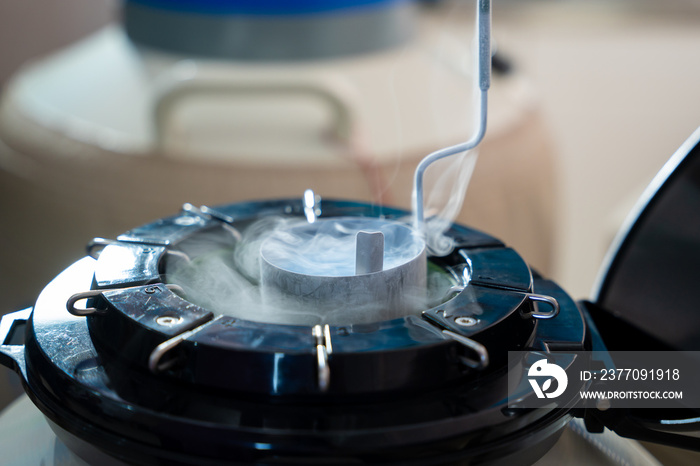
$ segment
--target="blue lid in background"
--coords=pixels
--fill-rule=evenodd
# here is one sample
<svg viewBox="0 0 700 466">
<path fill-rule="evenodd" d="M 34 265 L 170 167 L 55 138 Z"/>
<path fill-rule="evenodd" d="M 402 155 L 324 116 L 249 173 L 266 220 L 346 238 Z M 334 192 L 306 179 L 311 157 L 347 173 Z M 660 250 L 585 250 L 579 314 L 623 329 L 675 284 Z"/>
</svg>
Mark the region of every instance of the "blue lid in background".
<svg viewBox="0 0 700 466">
<path fill-rule="evenodd" d="M 226 59 L 270 61 L 320 59 L 379 51 L 405 43 L 413 35 L 416 0 L 123 0 L 122 22 L 129 38 L 139 45 L 187 56 Z"/>
<path fill-rule="evenodd" d="M 225 15 L 289 15 L 316 14 L 334 12 L 339 13 L 345 10 L 364 8 L 382 8 L 398 3 L 403 3 L 410 0 L 126 0 L 126 3 L 132 3 L 163 10 L 182 12 Z"/>
</svg>

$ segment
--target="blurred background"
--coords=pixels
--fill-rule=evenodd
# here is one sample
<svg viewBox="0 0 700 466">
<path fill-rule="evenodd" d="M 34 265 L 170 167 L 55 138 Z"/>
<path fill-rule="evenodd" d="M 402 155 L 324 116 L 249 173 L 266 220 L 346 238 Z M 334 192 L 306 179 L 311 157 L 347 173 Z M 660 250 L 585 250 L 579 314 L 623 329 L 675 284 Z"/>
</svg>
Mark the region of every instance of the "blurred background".
<svg viewBox="0 0 700 466">
<path fill-rule="evenodd" d="M 357 15 L 247 11 L 243 19 L 226 11 L 191 12 L 198 20 L 155 1 L 71 0 L 56 1 L 0 1 L 0 242 L 0 314 L 31 306 L 44 284 L 84 253 L 84 246 L 93 236 L 115 237 L 126 229 L 176 212 L 182 203 L 213 204 L 269 197 L 297 197 L 309 186 L 322 196 L 367 200 L 408 207 L 415 164 L 431 151 L 463 140 L 471 133 L 471 43 L 473 3 L 464 1 L 388 2 L 381 14 Z M 576 299 L 588 297 L 610 242 L 643 189 L 680 144 L 700 125 L 700 2 L 688 0 L 649 1 L 601 0 L 503 0 L 494 2 L 493 36 L 496 49 L 488 131 L 463 205 L 456 210 L 457 220 L 502 238 L 544 274 L 554 279 Z M 433 207 L 438 208 L 449 198 L 462 198 L 452 168 L 432 174 Z M 0 370 L 0 408 L 19 392 L 10 370 Z"/>
</svg>

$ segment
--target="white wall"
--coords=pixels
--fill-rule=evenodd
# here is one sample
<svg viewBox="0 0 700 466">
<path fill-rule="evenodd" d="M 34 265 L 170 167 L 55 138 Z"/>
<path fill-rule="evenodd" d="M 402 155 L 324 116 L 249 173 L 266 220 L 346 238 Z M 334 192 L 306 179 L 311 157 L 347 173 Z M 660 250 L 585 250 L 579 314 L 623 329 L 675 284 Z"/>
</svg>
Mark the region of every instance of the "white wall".
<svg viewBox="0 0 700 466">
<path fill-rule="evenodd" d="M 554 278 L 576 298 L 588 297 L 599 266 L 614 234 L 641 191 L 676 149 L 700 124 L 700 4 L 680 1 L 660 2 L 659 6 L 636 2 L 550 2 L 531 3 L 528 7 L 511 3 L 499 5 L 493 17 L 495 37 L 501 48 L 531 80 L 538 93 L 544 114 L 558 150 L 561 194 L 557 213 L 558 239 Z"/>
<path fill-rule="evenodd" d="M 43 55 L 73 42 L 110 21 L 117 13 L 118 0 L 1 0 L 0 5 L 0 86 L 4 83 L 17 68 L 28 59 Z"/>
</svg>

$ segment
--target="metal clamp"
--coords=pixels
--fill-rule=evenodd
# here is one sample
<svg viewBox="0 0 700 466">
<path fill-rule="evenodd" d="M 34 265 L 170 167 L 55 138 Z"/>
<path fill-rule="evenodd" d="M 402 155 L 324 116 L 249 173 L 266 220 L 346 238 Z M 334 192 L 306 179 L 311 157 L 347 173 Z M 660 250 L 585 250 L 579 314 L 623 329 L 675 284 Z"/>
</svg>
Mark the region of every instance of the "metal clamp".
<svg viewBox="0 0 700 466">
<path fill-rule="evenodd" d="M 331 340 L 330 329 L 328 323 L 322 327 L 319 325 L 314 326 L 312 331 L 316 341 L 317 368 L 318 378 L 318 387 L 321 392 L 325 392 L 328 390 L 330 383 L 330 369 L 328 363 L 328 357 L 333 353 Z"/>
<path fill-rule="evenodd" d="M 86 246 L 86 253 L 94 259 L 98 259 L 99 255 L 96 250 L 101 247 L 101 249 L 109 245 L 117 244 L 121 243 L 117 240 L 99 237 L 94 237 Z"/>
<path fill-rule="evenodd" d="M 443 330 L 442 334 L 458 342 L 468 349 L 476 357 L 472 359 L 465 357 L 461 357 L 460 360 L 467 366 L 473 369 L 482 370 L 486 368 L 489 364 L 489 357 L 488 352 L 485 346 L 469 338 L 451 331 L 449 330 Z"/>
<path fill-rule="evenodd" d="M 533 309 L 532 311 L 528 312 L 521 311 L 521 316 L 524 318 L 528 318 L 532 317 L 538 319 L 550 319 L 556 317 L 559 313 L 560 308 L 559 304 L 555 298 L 546 295 L 536 294 L 529 293 L 525 295 L 528 300 L 535 302 L 540 302 L 545 303 L 551 306 L 552 310 L 549 312 L 540 312 Z"/>
<path fill-rule="evenodd" d="M 74 306 L 78 301 L 102 297 L 102 290 L 91 290 L 84 292 L 76 293 L 69 298 L 66 305 L 68 312 L 73 315 L 79 317 L 91 315 L 97 313 L 103 313 L 107 310 L 94 307 L 88 307 L 84 309 L 79 309 Z"/>
<path fill-rule="evenodd" d="M 7 367 L 17 372 L 26 382 L 27 378 L 25 356 L 24 335 L 24 327 L 31 316 L 33 308 L 28 308 L 23 310 L 7 314 L 0 318 L 0 365 Z"/>
<path fill-rule="evenodd" d="M 183 203 L 181 211 L 195 215 L 205 220 L 215 220 L 221 223 L 224 229 L 228 231 L 237 241 L 241 241 L 241 233 L 234 227 L 231 225 L 235 222 L 234 218 L 213 209 L 205 205 L 197 207 L 190 203 Z"/>
<path fill-rule="evenodd" d="M 141 241 L 125 240 L 112 239 L 99 237 L 95 237 L 86 244 L 86 254 L 94 259 L 99 259 L 98 248 L 103 248 L 110 245 L 121 245 L 128 244 L 146 246 L 164 247 L 167 244 Z"/>
<path fill-rule="evenodd" d="M 212 219 L 217 220 L 223 223 L 231 224 L 236 220 L 232 217 L 227 215 L 213 209 L 205 205 L 200 206 L 199 208 L 190 203 L 184 203 L 182 207 L 182 211 L 196 215 L 206 220 Z"/>
<path fill-rule="evenodd" d="M 445 293 L 443 297 L 443 302 L 464 291 L 470 283 L 472 274 L 473 274 L 471 258 L 467 255 L 463 249 L 459 249 L 459 254 L 464 258 L 465 262 L 461 264 L 452 267 L 448 267 L 447 270 L 456 282 L 456 284 L 450 287 Z"/>
<path fill-rule="evenodd" d="M 452 295 L 456 295 L 462 292 L 467 287 L 463 285 L 453 285 L 446 291 L 442 299 L 443 302 L 448 300 L 454 296 Z"/>
<path fill-rule="evenodd" d="M 84 309 L 76 308 L 75 305 L 78 301 L 97 298 L 103 298 L 103 291 L 113 291 L 113 289 L 108 290 L 91 290 L 77 293 L 71 296 L 66 303 L 66 307 L 69 313 L 75 316 L 81 317 L 96 314 L 102 314 L 107 311 L 107 308 L 88 307 Z M 166 284 L 165 287 L 169 290 L 179 295 L 184 294 L 183 288 L 178 285 L 172 284 Z M 123 290 L 133 287 L 119 288 Z"/>
<path fill-rule="evenodd" d="M 318 217 L 322 213 L 320 205 L 321 201 L 321 197 L 314 193 L 313 189 L 305 189 L 302 200 L 304 207 L 304 213 L 307 219 L 308 223 L 314 223 Z"/>
<path fill-rule="evenodd" d="M 172 292 L 182 298 L 182 297 L 186 295 L 186 293 L 184 289 L 179 285 L 173 284 L 166 284 L 165 287 Z"/>
<path fill-rule="evenodd" d="M 186 253 L 182 251 L 176 250 L 167 249 L 165 252 L 170 255 L 183 259 L 185 262 L 189 263 L 191 262 L 191 258 Z"/>
<path fill-rule="evenodd" d="M 206 328 L 223 317 L 223 315 L 221 315 L 216 318 L 205 323 L 193 329 L 184 332 L 158 345 L 150 354 L 148 362 L 148 368 L 153 374 L 169 369 L 176 363 L 177 359 L 172 359 L 161 363 L 162 358 L 170 351 L 176 347 L 186 339 Z"/>
</svg>

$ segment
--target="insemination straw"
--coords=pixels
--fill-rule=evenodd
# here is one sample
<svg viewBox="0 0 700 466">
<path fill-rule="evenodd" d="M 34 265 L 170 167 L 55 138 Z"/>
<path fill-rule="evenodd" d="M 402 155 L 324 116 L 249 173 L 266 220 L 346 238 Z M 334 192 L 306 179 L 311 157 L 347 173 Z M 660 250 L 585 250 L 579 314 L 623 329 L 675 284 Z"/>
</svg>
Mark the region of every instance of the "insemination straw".
<svg viewBox="0 0 700 466">
<path fill-rule="evenodd" d="M 437 160 L 471 150 L 477 146 L 483 138 L 486 130 L 487 116 L 487 96 L 491 78 L 491 0 L 477 0 L 476 35 L 476 41 L 478 45 L 478 56 L 476 62 L 475 76 L 478 80 L 479 91 L 478 96 L 478 101 L 479 110 L 475 134 L 466 142 L 438 150 L 425 157 L 417 166 L 414 176 L 413 205 L 415 230 L 424 235 L 425 229 L 423 181 L 424 174 L 429 165 Z"/>
</svg>

